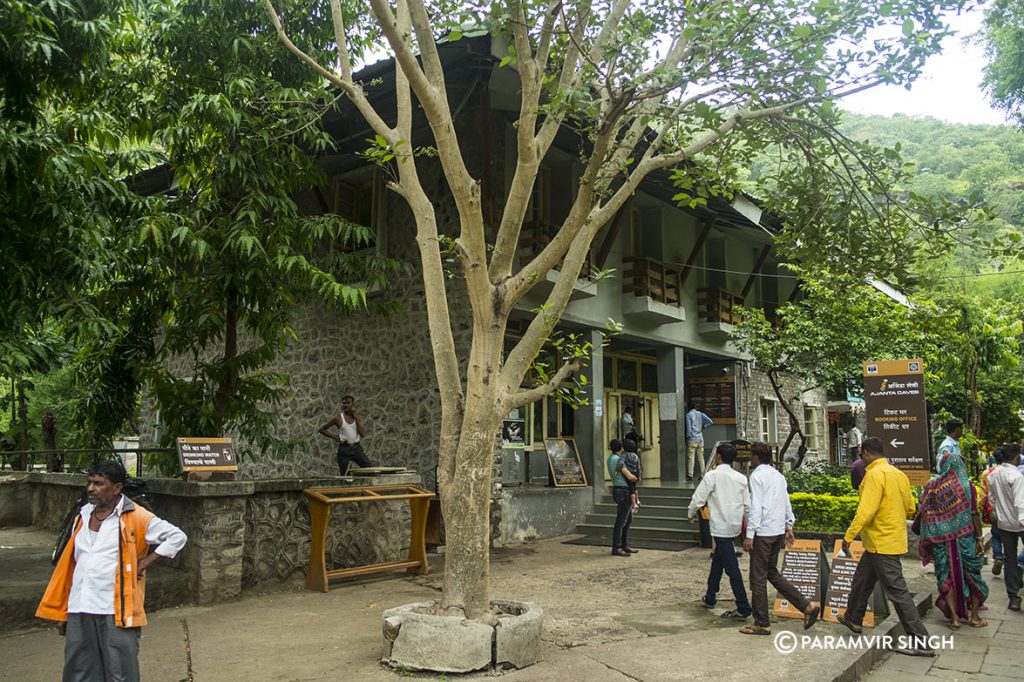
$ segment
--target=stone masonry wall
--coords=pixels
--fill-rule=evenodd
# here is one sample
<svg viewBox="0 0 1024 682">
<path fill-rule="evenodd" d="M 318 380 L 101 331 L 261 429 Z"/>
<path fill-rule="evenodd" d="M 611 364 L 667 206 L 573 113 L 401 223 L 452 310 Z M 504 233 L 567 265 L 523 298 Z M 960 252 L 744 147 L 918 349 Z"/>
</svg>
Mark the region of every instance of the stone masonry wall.
<svg viewBox="0 0 1024 682">
<path fill-rule="evenodd" d="M 762 399 L 776 400 L 776 396 L 766 373 L 755 368 L 742 381 L 739 393 L 739 399 L 741 407 L 740 430 L 748 440 L 758 440 L 760 436 L 760 403 Z M 814 389 L 805 393 L 803 381 L 792 375 L 786 374 L 782 378 L 782 393 L 802 424 L 804 405 L 813 406 L 820 409 L 819 417 L 822 442 L 821 453 L 827 456 L 827 445 L 825 441 L 827 430 L 825 407 L 828 403 L 825 389 Z M 776 404 L 777 442 L 781 447 L 791 431 L 789 418 L 781 404 Z M 795 455 L 798 444 L 795 439 L 787 454 Z"/>
</svg>

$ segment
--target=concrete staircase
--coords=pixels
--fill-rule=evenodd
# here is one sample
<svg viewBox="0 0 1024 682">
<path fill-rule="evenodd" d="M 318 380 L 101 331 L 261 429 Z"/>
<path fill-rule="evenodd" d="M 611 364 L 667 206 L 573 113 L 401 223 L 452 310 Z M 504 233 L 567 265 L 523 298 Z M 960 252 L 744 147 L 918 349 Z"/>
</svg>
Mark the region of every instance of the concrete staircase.
<svg viewBox="0 0 1024 682">
<path fill-rule="evenodd" d="M 687 520 L 687 508 L 692 497 L 693 487 L 641 486 L 638 491 L 641 507 L 634 515 L 629 534 L 629 544 L 637 548 L 664 549 L 683 549 L 700 545 L 700 537 L 697 523 Z M 578 543 L 609 546 L 616 513 L 616 508 L 609 489 L 577 528 L 577 532 L 587 536 Z"/>
</svg>

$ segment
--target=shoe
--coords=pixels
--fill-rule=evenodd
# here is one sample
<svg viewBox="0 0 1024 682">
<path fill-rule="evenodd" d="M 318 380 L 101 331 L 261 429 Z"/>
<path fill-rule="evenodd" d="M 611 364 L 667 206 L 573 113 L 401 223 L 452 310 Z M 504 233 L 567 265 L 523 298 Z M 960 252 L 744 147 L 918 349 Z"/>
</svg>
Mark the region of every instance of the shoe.
<svg viewBox="0 0 1024 682">
<path fill-rule="evenodd" d="M 616 556 L 625 557 L 629 557 L 632 555 L 620 547 L 612 550 L 612 554 Z"/>
<path fill-rule="evenodd" d="M 1018 596 L 1010 598 L 1008 609 L 1014 611 L 1021 611 L 1021 598 Z"/>
<path fill-rule="evenodd" d="M 1002 571 L 1004 561 L 1001 559 L 997 559 L 993 561 L 992 570 L 992 574 L 996 576 L 1000 575 Z"/>
<path fill-rule="evenodd" d="M 626 552 L 630 554 L 635 554 L 639 552 L 640 551 L 629 547 L 623 547 L 622 549 Z"/>
</svg>

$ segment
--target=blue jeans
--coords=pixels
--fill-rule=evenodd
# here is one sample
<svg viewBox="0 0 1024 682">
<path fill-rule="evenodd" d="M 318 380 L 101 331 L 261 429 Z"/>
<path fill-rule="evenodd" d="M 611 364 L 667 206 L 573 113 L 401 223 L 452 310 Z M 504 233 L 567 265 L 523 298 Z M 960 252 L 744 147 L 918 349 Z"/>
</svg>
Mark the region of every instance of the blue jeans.
<svg viewBox="0 0 1024 682">
<path fill-rule="evenodd" d="M 996 525 L 992 523 L 991 545 L 993 560 L 996 561 L 1004 559 L 1002 540 Z"/>
<path fill-rule="evenodd" d="M 708 587 L 704 600 L 705 604 L 712 605 L 716 603 L 723 572 L 728 576 L 736 604 L 736 609 L 742 616 L 749 616 L 753 611 L 747 595 L 732 539 L 728 538 L 714 537 L 714 548 L 710 573 L 708 579 Z"/>
</svg>

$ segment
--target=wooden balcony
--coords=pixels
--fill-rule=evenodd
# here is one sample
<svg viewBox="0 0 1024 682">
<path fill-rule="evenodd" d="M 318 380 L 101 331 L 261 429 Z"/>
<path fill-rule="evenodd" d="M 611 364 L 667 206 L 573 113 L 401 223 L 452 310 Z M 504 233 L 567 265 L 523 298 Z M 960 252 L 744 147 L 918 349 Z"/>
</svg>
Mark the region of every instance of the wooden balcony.
<svg viewBox="0 0 1024 682">
<path fill-rule="evenodd" d="M 699 288 L 698 293 L 699 297 L 698 304 L 700 317 L 698 327 L 699 333 L 712 336 L 728 336 L 741 318 L 737 309 L 744 304 L 743 298 L 723 289 Z"/>
<path fill-rule="evenodd" d="M 682 299 L 682 269 L 648 257 L 624 257 L 623 312 L 626 317 L 641 318 L 662 323 L 671 323 L 685 320 L 685 312 Z"/>
<path fill-rule="evenodd" d="M 546 222 L 539 222 L 524 225 L 521 233 L 519 253 L 520 267 L 524 267 L 540 254 L 551 241 L 561 226 Z M 592 253 L 588 251 L 578 279 L 570 296 L 570 301 L 591 298 L 597 295 L 597 283 L 593 280 L 591 275 L 593 268 Z M 545 296 L 552 290 L 560 272 L 561 262 L 548 272 L 539 280 L 533 289 L 535 293 Z"/>
</svg>

